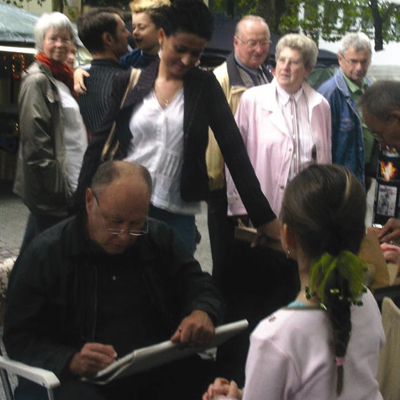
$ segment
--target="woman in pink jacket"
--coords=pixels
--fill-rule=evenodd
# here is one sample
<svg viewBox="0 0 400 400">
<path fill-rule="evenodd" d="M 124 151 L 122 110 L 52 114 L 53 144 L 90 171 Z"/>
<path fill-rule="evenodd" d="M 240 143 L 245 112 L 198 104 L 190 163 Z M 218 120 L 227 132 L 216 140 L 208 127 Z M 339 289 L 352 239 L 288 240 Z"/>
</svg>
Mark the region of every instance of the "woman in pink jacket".
<svg viewBox="0 0 400 400">
<path fill-rule="evenodd" d="M 316 44 L 304 35 L 296 34 L 288 34 L 280 39 L 276 48 L 276 69 L 274 81 L 270 84 L 260 86 L 249 89 L 242 96 L 235 118 L 243 138 L 250 158 L 263 191 L 276 215 L 279 215 L 285 187 L 289 181 L 308 165 L 316 163 L 321 164 L 331 163 L 331 114 L 328 102 L 307 84 L 305 80 L 311 72 L 316 62 L 318 51 Z M 227 175 L 229 215 L 237 216 L 247 214 L 229 174 Z"/>
<path fill-rule="evenodd" d="M 328 102 L 305 82 L 316 62 L 318 50 L 314 42 L 305 36 L 297 34 L 290 34 L 285 36 L 278 42 L 276 50 L 276 75 L 272 83 L 248 89 L 242 96 L 235 118 L 245 143 L 248 154 L 264 194 L 268 200 L 275 215 L 279 215 L 285 187 L 297 174 L 310 164 L 322 164 L 331 163 L 331 114 Z M 249 334 L 262 318 L 290 302 L 296 296 L 298 289 L 298 269 L 295 261 L 288 259 L 281 253 L 268 248 L 260 249 L 251 249 L 245 244 L 235 241 L 232 245 L 223 275 L 221 288 L 228 305 L 227 321 L 245 318 L 249 321 L 249 329 L 219 349 L 217 358 L 227 373 L 240 384 L 244 381 L 243 373 Z M 227 171 L 228 215 L 247 218 L 247 212 Z"/>
</svg>

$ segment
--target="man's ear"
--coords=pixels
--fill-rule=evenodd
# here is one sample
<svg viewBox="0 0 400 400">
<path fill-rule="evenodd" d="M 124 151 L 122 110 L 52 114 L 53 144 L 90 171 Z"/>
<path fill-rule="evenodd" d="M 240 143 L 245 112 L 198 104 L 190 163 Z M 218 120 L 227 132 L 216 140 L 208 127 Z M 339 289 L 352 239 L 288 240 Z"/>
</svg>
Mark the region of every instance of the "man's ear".
<svg viewBox="0 0 400 400">
<path fill-rule="evenodd" d="M 398 120 L 399 123 L 400 121 L 400 109 L 396 110 L 393 110 L 391 114 L 394 119 Z"/>
<path fill-rule="evenodd" d="M 162 47 L 162 45 L 164 41 L 166 36 L 165 31 L 161 28 L 159 28 L 157 32 L 158 41 L 160 46 L 161 49 Z"/>
<path fill-rule="evenodd" d="M 85 194 L 85 205 L 86 211 L 89 215 L 92 204 L 95 200 L 93 192 L 90 188 L 87 188 Z"/>
<path fill-rule="evenodd" d="M 113 35 L 106 31 L 102 33 L 101 37 L 103 42 L 105 46 L 111 46 L 113 43 Z"/>
</svg>

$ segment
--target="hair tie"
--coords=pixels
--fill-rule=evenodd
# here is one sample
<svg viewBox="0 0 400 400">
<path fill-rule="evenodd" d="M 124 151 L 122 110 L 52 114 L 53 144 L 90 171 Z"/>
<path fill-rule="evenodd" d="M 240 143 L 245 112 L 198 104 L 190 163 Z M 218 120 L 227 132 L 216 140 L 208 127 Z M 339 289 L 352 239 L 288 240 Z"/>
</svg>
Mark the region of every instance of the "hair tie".
<svg viewBox="0 0 400 400">
<path fill-rule="evenodd" d="M 366 290 L 363 279 L 364 274 L 368 269 L 365 263 L 354 254 L 349 251 L 342 251 L 339 255 L 335 256 L 325 252 L 319 259 L 312 263 L 309 272 L 309 285 L 306 289 L 306 297 L 309 299 L 314 296 L 318 298 L 323 309 L 325 309 L 326 299 L 327 294 L 336 295 L 340 301 L 348 301 L 358 306 L 362 306 L 361 297 Z M 340 281 L 342 280 L 347 281 L 349 293 L 343 293 Z M 338 273 L 339 278 L 335 277 Z"/>
<path fill-rule="evenodd" d="M 343 357 L 337 357 L 336 355 L 335 359 L 335 363 L 337 367 L 339 367 L 343 366 L 345 362 L 345 358 Z"/>
</svg>

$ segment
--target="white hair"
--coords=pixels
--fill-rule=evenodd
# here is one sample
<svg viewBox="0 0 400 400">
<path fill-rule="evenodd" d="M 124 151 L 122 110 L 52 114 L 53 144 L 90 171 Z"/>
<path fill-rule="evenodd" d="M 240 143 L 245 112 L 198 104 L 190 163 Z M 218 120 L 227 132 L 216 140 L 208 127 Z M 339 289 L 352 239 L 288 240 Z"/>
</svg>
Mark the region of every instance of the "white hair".
<svg viewBox="0 0 400 400">
<path fill-rule="evenodd" d="M 354 47 L 357 52 L 363 50 L 367 50 L 371 55 L 372 53 L 371 43 L 370 40 L 366 34 L 362 32 L 352 32 L 345 35 L 340 42 L 339 53 L 344 56 L 344 52 L 348 50 L 350 47 Z"/>
<path fill-rule="evenodd" d="M 38 51 L 43 51 L 43 40 L 45 35 L 48 30 L 53 28 L 57 31 L 66 30 L 70 33 L 72 42 L 76 42 L 76 35 L 71 22 L 64 14 L 57 12 L 51 13 L 46 13 L 41 16 L 36 23 L 34 28 L 35 46 Z"/>
</svg>

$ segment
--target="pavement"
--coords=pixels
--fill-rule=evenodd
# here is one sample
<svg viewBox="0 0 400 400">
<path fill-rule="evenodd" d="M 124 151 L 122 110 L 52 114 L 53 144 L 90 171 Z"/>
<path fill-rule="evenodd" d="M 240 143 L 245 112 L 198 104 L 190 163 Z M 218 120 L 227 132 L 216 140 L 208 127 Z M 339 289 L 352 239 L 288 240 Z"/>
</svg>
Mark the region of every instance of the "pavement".
<svg viewBox="0 0 400 400">
<path fill-rule="evenodd" d="M 12 182 L 8 181 L 0 181 L 0 263 L 1 263 L 10 258 L 14 259 L 18 256 L 20 247 L 25 229 L 28 215 L 28 210 L 17 196 L 12 193 Z M 6 399 L 2 384 L 0 380 L 0 400 L 4 400 Z M 15 385 L 17 380 L 13 376 L 11 379 L 12 384 Z"/>
<path fill-rule="evenodd" d="M 12 193 L 12 183 L 9 181 L 0 181 L 0 262 L 5 258 L 18 255 L 26 225 L 28 214 L 28 210 L 19 198 L 19 197 Z"/>
</svg>

